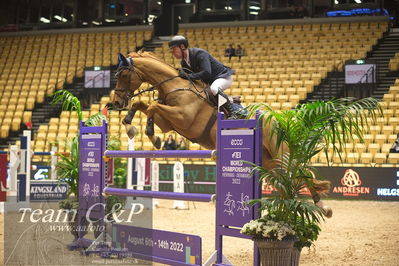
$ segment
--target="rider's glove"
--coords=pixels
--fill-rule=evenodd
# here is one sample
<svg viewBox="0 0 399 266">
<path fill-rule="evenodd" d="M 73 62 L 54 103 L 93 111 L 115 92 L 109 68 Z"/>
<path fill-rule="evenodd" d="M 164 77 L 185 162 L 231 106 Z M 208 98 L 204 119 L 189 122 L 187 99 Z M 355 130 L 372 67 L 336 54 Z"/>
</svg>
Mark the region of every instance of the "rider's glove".
<svg viewBox="0 0 399 266">
<path fill-rule="evenodd" d="M 186 73 L 183 69 L 179 69 L 179 77 L 181 77 L 181 78 L 189 80 L 189 76 L 188 73 Z"/>
</svg>

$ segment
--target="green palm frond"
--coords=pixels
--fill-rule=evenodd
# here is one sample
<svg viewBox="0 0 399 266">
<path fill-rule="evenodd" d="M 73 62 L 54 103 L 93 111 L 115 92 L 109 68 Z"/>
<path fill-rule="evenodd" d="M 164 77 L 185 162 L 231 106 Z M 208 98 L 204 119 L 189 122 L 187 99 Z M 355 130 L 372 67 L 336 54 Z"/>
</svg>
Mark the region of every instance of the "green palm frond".
<svg viewBox="0 0 399 266">
<path fill-rule="evenodd" d="M 378 114 L 382 114 L 382 109 L 377 100 L 373 98 L 366 98 L 355 101 L 349 98 L 343 98 L 324 102 L 322 101 L 297 105 L 295 109 L 283 111 L 275 111 L 265 104 L 255 104 L 248 107 L 249 112 L 249 116 L 253 116 L 256 111 L 263 110 L 260 116 L 264 123 L 271 126 L 271 135 L 276 136 L 276 150 L 279 150 L 284 143 L 288 146 L 289 153 L 299 160 L 300 157 L 304 161 L 308 161 L 316 154 L 322 150 L 327 154 L 328 147 L 333 146 L 333 152 L 339 154 L 347 142 L 353 141 L 355 136 L 359 138 L 360 142 L 363 142 L 363 130 L 369 126 L 369 123 L 375 121 Z"/>
<path fill-rule="evenodd" d="M 107 119 L 106 118 L 105 116 L 102 112 L 98 112 L 89 117 L 85 122 L 85 126 L 98 126 L 102 125 L 102 121 Z"/>
<path fill-rule="evenodd" d="M 74 95 L 70 92 L 66 90 L 57 90 L 53 95 L 53 99 L 50 104 L 56 104 L 61 103 L 62 105 L 62 109 L 65 110 L 76 111 L 78 116 L 78 120 L 81 121 L 83 120 L 82 110 L 80 100 Z"/>
<path fill-rule="evenodd" d="M 58 178 L 61 181 L 67 183 L 69 187 L 68 194 L 74 194 L 77 198 L 78 194 L 78 190 L 79 170 L 79 158 L 80 154 L 79 147 L 79 137 L 77 134 L 73 139 L 67 142 L 67 149 L 71 153 L 67 156 L 60 154 L 60 158 L 57 163 L 56 166 Z"/>
</svg>

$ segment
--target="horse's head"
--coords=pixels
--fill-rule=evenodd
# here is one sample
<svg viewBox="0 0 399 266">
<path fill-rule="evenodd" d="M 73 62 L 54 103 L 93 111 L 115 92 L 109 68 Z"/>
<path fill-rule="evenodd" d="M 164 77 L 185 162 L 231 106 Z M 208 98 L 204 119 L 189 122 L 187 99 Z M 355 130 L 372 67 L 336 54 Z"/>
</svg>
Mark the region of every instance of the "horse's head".
<svg viewBox="0 0 399 266">
<path fill-rule="evenodd" d="M 132 57 L 126 57 L 119 53 L 118 58 L 118 67 L 116 75 L 117 79 L 117 83 L 114 92 L 113 96 L 111 98 L 111 102 L 107 105 L 114 109 L 119 110 L 126 108 L 128 106 L 129 100 L 134 92 L 138 89 L 143 82 L 137 73 L 134 68 L 134 62 Z"/>
</svg>

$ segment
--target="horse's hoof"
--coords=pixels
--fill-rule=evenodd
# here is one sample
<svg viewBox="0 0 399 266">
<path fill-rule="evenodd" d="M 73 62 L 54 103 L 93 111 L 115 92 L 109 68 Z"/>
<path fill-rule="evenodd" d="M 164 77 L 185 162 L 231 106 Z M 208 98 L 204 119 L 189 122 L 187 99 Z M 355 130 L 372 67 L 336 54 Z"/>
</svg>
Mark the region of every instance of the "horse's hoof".
<svg viewBox="0 0 399 266">
<path fill-rule="evenodd" d="M 154 119 L 152 118 L 148 118 L 147 121 L 146 129 L 145 130 L 145 134 L 150 137 L 153 136 L 154 136 Z"/>
<path fill-rule="evenodd" d="M 161 141 L 160 137 L 157 137 L 155 142 L 154 145 L 156 149 L 160 149 L 161 147 Z"/>
<path fill-rule="evenodd" d="M 137 133 L 137 128 L 136 130 L 135 126 L 127 125 L 125 125 L 126 131 L 127 134 L 130 139 L 134 138 L 135 137 Z"/>
<path fill-rule="evenodd" d="M 327 206 L 326 205 L 323 209 L 324 214 L 327 218 L 331 218 L 333 214 L 333 212 L 331 208 Z"/>
</svg>

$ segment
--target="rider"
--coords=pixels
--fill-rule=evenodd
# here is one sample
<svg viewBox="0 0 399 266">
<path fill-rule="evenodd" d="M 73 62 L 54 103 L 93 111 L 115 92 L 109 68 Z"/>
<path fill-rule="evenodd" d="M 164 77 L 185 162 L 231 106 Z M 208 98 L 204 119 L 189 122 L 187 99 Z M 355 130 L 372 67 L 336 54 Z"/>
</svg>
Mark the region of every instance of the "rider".
<svg viewBox="0 0 399 266">
<path fill-rule="evenodd" d="M 210 89 L 213 95 L 218 99 L 218 95 L 222 96 L 227 101 L 221 106 L 232 116 L 237 115 L 240 117 L 246 114 L 241 113 L 241 109 L 231 103 L 228 96 L 223 92 L 232 85 L 233 80 L 232 75 L 235 71 L 230 68 L 225 66 L 209 54 L 209 52 L 199 48 L 188 48 L 188 41 L 184 36 L 176 35 L 169 42 L 169 47 L 173 56 L 177 59 L 181 59 L 181 65 L 183 69 L 188 69 L 193 72 L 191 73 L 180 72 L 179 76 L 186 79 L 195 80 L 201 80 L 210 85 Z"/>
</svg>

